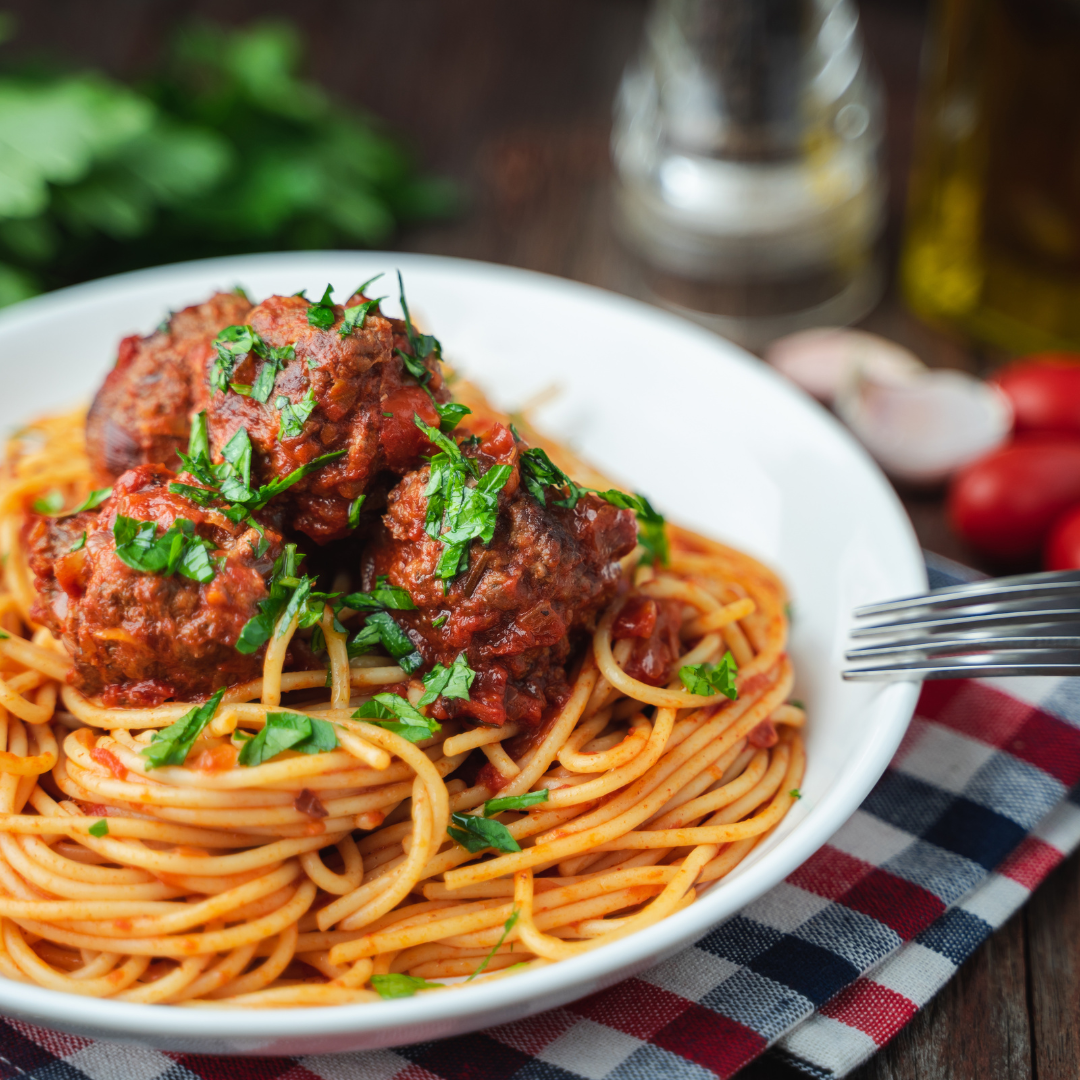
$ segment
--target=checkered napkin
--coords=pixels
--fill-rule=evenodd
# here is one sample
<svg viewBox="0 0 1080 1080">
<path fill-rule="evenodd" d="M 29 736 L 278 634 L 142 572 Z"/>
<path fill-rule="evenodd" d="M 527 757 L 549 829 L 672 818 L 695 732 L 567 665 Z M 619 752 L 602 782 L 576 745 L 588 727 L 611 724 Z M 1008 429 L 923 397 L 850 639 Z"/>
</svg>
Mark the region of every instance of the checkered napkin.
<svg viewBox="0 0 1080 1080">
<path fill-rule="evenodd" d="M 482 1033 L 377 1052 L 270 1059 L 167 1054 L 62 1035 L 15 1021 L 0 1021 L 0 1080 L 578 1080 L 709 1080 L 730 1077 L 768 1047 L 804 1071 L 822 1078 L 842 1077 L 887 1043 L 946 982 L 965 958 L 1019 907 L 1046 875 L 1080 840 L 1080 680 L 1043 678 L 927 683 L 911 728 L 885 776 L 833 840 L 782 884 L 675 958 L 644 974 L 570 1006 Z M 928 557 L 934 586 L 961 579 L 963 569 Z"/>
</svg>

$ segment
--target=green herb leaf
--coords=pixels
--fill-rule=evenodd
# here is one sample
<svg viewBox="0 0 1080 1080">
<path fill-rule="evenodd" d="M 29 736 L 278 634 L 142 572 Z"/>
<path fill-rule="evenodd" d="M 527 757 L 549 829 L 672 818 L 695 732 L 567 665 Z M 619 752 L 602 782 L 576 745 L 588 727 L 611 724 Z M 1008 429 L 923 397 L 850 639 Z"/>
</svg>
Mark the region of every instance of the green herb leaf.
<svg viewBox="0 0 1080 1080">
<path fill-rule="evenodd" d="M 313 304 L 309 307 L 307 314 L 308 323 L 315 328 L 325 330 L 330 328 L 336 319 L 336 315 L 331 298 L 333 290 L 332 285 L 328 284 L 320 301 Z"/>
<path fill-rule="evenodd" d="M 366 289 L 377 280 L 384 276 L 384 272 L 380 272 L 368 279 L 355 289 L 349 296 L 367 296 Z"/>
<path fill-rule="evenodd" d="M 406 298 L 401 274 L 399 270 L 397 274 L 399 285 L 399 297 L 406 327 L 406 331 L 414 357 L 420 362 L 432 354 L 438 362 L 442 358 L 441 343 L 432 335 L 419 334 L 412 322 Z M 418 376 L 424 383 L 430 378 L 430 372 L 423 368 L 424 377 Z"/>
<path fill-rule="evenodd" d="M 802 794 L 800 789 L 794 788 L 788 792 L 789 796 L 797 800 L 802 799 Z"/>
<path fill-rule="evenodd" d="M 511 810 L 524 810 L 532 806 L 548 801 L 549 795 L 547 788 L 529 792 L 516 796 L 510 796 L 488 800 L 484 804 L 484 817 L 492 817 L 501 812 Z"/>
<path fill-rule="evenodd" d="M 732 700 L 736 700 L 738 695 L 735 678 L 738 669 L 732 654 L 729 650 L 718 664 L 702 664 L 681 667 L 679 674 L 682 682 L 687 691 L 694 694 L 708 696 L 718 693 L 722 693 Z"/>
<path fill-rule="evenodd" d="M 480 975 L 485 969 L 493 956 L 495 956 L 501 946 L 518 921 L 520 914 L 519 909 L 515 906 L 503 926 L 503 931 L 493 948 L 478 967 L 465 981 L 470 981 Z M 526 965 L 512 965 L 511 968 Z"/>
<path fill-rule="evenodd" d="M 521 850 L 520 846 L 504 825 L 495 820 L 455 811 L 451 816 L 451 820 L 457 828 L 448 825 L 447 832 L 452 838 L 472 854 L 490 848 L 504 852 L 517 852 Z"/>
<path fill-rule="evenodd" d="M 112 487 L 92 490 L 83 502 L 62 516 L 68 516 L 85 511 L 95 509 L 107 500 L 112 494 Z"/>
<path fill-rule="evenodd" d="M 416 606 L 406 589 L 388 584 L 387 575 L 377 577 L 376 586 L 371 592 L 359 592 L 348 594 L 343 598 L 343 605 L 354 610 L 415 610 Z"/>
<path fill-rule="evenodd" d="M 338 330 L 339 336 L 344 337 L 354 330 L 363 328 L 366 318 L 371 311 L 377 309 L 381 300 L 386 297 L 381 297 L 375 299 L 367 300 L 357 305 L 345 309 L 343 324 Z"/>
<path fill-rule="evenodd" d="M 36 513 L 49 516 L 57 516 L 63 508 L 64 498 L 62 491 L 53 489 L 44 496 L 33 501 L 32 508 Z"/>
<path fill-rule="evenodd" d="M 313 389 L 310 385 L 300 402 L 294 404 L 287 396 L 278 396 L 275 401 L 275 406 L 280 413 L 279 440 L 298 437 L 302 434 L 304 425 L 317 404 Z"/>
<path fill-rule="evenodd" d="M 242 745 L 237 762 L 243 766 L 256 766 L 275 757 L 286 750 L 309 754 L 323 753 L 337 748 L 338 742 L 333 725 L 320 719 L 292 712 L 267 713 L 265 726 L 251 739 Z"/>
<path fill-rule="evenodd" d="M 101 838 L 109 834 L 109 829 L 107 819 L 100 819 L 89 827 L 88 833 L 97 838 Z"/>
<path fill-rule="evenodd" d="M 139 572 L 167 576 L 177 573 L 201 583 L 208 583 L 216 576 L 208 554 L 215 550 L 213 543 L 196 535 L 192 521 L 179 517 L 159 538 L 156 534 L 157 527 L 154 522 L 141 522 L 119 514 L 114 523 L 115 554 L 124 563 Z"/>
<path fill-rule="evenodd" d="M 80 550 L 85 547 L 87 536 L 87 531 L 83 531 L 78 540 L 73 543 L 68 551 L 73 553 Z"/>
<path fill-rule="evenodd" d="M 383 999 L 394 999 L 414 996 L 418 990 L 437 989 L 445 989 L 445 985 L 428 981 L 422 978 L 401 973 L 373 974 L 370 979 L 373 988 Z"/>
<path fill-rule="evenodd" d="M 806 707 L 804 702 L 800 699 L 790 699 L 788 703 L 789 704 L 804 711 L 805 711 Z"/>
<path fill-rule="evenodd" d="M 348 525 L 350 529 L 355 529 L 359 523 L 360 513 L 366 498 L 366 494 L 361 494 L 349 504 L 348 513 Z"/>
<path fill-rule="evenodd" d="M 214 346 L 216 354 L 210 377 L 211 388 L 225 393 L 237 363 L 255 349 L 258 336 L 251 325 L 235 325 L 222 329 L 214 340 Z"/>
<path fill-rule="evenodd" d="M 465 653 L 461 651 L 449 668 L 437 663 L 423 678 L 425 692 L 417 704 L 424 706 L 432 703 L 440 696 L 465 700 L 469 700 L 469 692 L 477 673 L 469 666 Z"/>
<path fill-rule="evenodd" d="M 433 629 L 439 629 L 446 623 L 449 617 L 448 613 L 444 612 L 430 622 Z"/>
<path fill-rule="evenodd" d="M 564 498 L 553 501 L 553 505 L 572 509 L 584 494 L 592 493 L 619 508 L 634 510 L 638 523 L 639 540 L 645 552 L 642 561 L 653 564 L 666 565 L 670 558 L 664 518 L 654 509 L 646 498 L 639 494 L 630 494 L 614 489 L 603 491 L 587 488 L 577 484 L 553 463 L 543 448 L 531 448 L 522 452 L 520 459 L 521 478 L 527 490 L 542 505 L 546 505 L 546 489 L 553 488 L 566 493 Z"/>
<path fill-rule="evenodd" d="M 378 643 L 393 657 L 408 675 L 423 666 L 423 659 L 408 636 L 386 611 L 376 611 L 367 617 L 365 625 L 347 645 L 350 657 L 370 652 Z M 346 598 L 351 600 L 353 596 Z"/>
<path fill-rule="evenodd" d="M 499 493 L 511 475 L 512 469 L 508 464 L 498 464 L 477 478 L 475 460 L 463 456 L 456 443 L 440 431 L 426 424 L 418 414 L 414 414 L 414 423 L 442 452 L 431 459 L 429 481 L 424 490 L 428 500 L 424 529 L 432 538 L 442 541 L 444 548 L 436 567 L 436 576 L 444 580 L 451 580 L 466 567 L 468 559 L 468 549 L 473 539 L 479 539 L 486 544 L 492 539 L 497 519 Z M 477 482 L 470 487 L 468 480 L 475 477 Z"/>
<path fill-rule="evenodd" d="M 154 733 L 151 744 L 141 750 L 142 756 L 147 760 L 147 770 L 172 765 L 183 765 L 190 749 L 203 730 L 214 717 L 225 691 L 224 686 L 202 705 L 191 709 L 171 725 Z"/>
<path fill-rule="evenodd" d="M 248 391 L 249 396 L 263 403 L 268 400 L 273 388 L 278 373 L 288 361 L 295 358 L 295 349 L 293 344 L 281 347 L 265 347 L 265 361 L 260 368 L 255 381 Z"/>
<path fill-rule="evenodd" d="M 416 743 L 432 737 L 441 730 L 441 725 L 433 719 L 424 716 L 406 699 L 398 695 L 389 693 L 380 693 L 359 707 L 353 715 L 353 719 L 363 719 L 401 736 L 411 742 Z"/>
<path fill-rule="evenodd" d="M 450 434 L 458 425 L 465 416 L 471 414 L 472 410 L 466 406 L 459 403 L 452 402 L 447 404 L 434 403 L 440 418 L 440 430 L 446 434 Z"/>
</svg>

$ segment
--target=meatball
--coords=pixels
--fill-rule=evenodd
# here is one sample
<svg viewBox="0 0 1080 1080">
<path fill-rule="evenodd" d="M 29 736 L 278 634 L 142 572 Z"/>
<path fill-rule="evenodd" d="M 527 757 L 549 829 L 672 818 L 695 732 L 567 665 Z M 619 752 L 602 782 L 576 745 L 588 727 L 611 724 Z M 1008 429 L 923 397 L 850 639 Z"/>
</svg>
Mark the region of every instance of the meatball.
<svg viewBox="0 0 1080 1080">
<path fill-rule="evenodd" d="M 91 466 L 104 485 L 127 470 L 141 464 L 154 463 L 176 466 L 176 451 L 186 448 L 192 415 L 197 406 L 199 375 L 213 353 L 212 341 L 225 326 L 245 322 L 252 305 L 246 298 L 234 293 L 219 293 L 209 300 L 176 313 L 154 333 L 146 337 L 131 336 L 120 341 L 117 362 L 96 395 L 87 418 L 86 437 Z"/>
<path fill-rule="evenodd" d="M 426 465 L 407 475 L 390 494 L 387 514 L 364 558 L 364 587 L 370 589 L 381 574 L 410 593 L 417 610 L 393 612 L 427 664 L 450 665 L 462 651 L 477 674 L 468 701 L 440 699 L 433 708 L 441 718 L 466 715 L 497 726 L 508 720 L 538 723 L 546 706 L 562 703 L 569 692 L 565 667 L 577 638 L 594 629 L 598 613 L 613 599 L 621 579 L 620 559 L 635 548 L 637 532 L 634 514 L 587 493 L 571 508 L 543 505 L 520 483 L 520 453 L 525 447 L 498 423 L 467 454 L 475 457 L 482 475 L 498 463 L 510 466 L 509 477 L 499 493 L 495 528 L 489 544 L 474 540 L 467 551 L 467 565 L 446 585 L 436 572 L 445 544 L 425 532 L 431 465 Z"/>
<path fill-rule="evenodd" d="M 350 508 L 362 494 L 369 509 L 379 504 L 398 477 L 413 467 L 433 448 L 413 421 L 416 414 L 436 428 L 441 424 L 436 404 L 450 400 L 434 354 L 408 365 L 399 354 L 414 355 L 404 323 L 383 317 L 373 305 L 360 326 L 344 326 L 344 306 L 318 305 L 326 316 L 312 326 L 310 302 L 299 296 L 271 296 L 250 312 L 249 322 L 256 345 L 250 352 L 210 362 L 206 377 L 208 423 L 213 450 L 219 452 L 242 425 L 253 442 L 255 479 L 262 484 L 286 475 L 320 455 L 344 450 L 340 457 L 299 482 L 282 498 L 292 527 L 322 544 L 344 536 L 351 529 Z"/>
<path fill-rule="evenodd" d="M 190 700 L 207 697 L 219 688 L 260 676 L 262 651 L 245 656 L 234 648 L 242 629 L 268 595 L 267 579 L 282 548 L 281 536 L 269 525 L 235 524 L 213 507 L 201 507 L 168 490 L 175 475 L 161 465 L 144 465 L 123 474 L 114 484 L 112 496 L 99 509 L 57 519 L 33 515 L 27 527 L 27 541 L 38 597 L 32 615 L 61 639 L 74 661 L 73 684 L 84 694 L 100 696 L 107 705 L 147 706 L 169 699 Z M 117 556 L 117 543 L 143 523 L 154 523 L 158 541 L 168 528 L 183 536 L 184 561 L 174 573 L 137 570 Z"/>
</svg>

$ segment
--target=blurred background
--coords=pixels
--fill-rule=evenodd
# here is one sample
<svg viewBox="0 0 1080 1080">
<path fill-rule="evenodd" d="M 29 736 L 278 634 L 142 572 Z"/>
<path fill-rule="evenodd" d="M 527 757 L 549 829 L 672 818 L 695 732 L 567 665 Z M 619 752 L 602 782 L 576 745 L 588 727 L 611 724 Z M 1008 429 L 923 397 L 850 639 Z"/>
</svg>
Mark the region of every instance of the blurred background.
<svg viewBox="0 0 1080 1080">
<path fill-rule="evenodd" d="M 1080 565 L 1080 237 L 1080 7 L 1072 0 L 554 0 L 536 6 L 483 0 L 311 0 L 302 6 L 271 1 L 13 0 L 0 9 L 0 305 L 105 274 L 183 259 L 257 250 L 376 247 L 489 260 L 581 280 L 670 307 L 742 343 L 839 413 L 893 478 L 925 546 L 992 571 Z"/>
</svg>

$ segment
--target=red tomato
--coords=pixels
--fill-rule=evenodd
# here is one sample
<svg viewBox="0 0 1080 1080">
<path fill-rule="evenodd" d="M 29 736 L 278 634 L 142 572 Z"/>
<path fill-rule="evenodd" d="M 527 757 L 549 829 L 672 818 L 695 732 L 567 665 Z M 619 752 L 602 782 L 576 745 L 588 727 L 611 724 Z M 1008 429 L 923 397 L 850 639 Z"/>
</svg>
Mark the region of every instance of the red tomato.
<svg viewBox="0 0 1080 1080">
<path fill-rule="evenodd" d="M 1050 533 L 1044 551 L 1044 569 L 1049 570 L 1063 570 L 1080 569 L 1080 504 L 1067 512 L 1056 521 Z"/>
<path fill-rule="evenodd" d="M 950 487 L 947 506 L 951 523 L 958 533 L 974 546 L 991 555 L 1007 559 L 1023 557 L 1038 551 L 1055 521 L 1063 512 L 1080 503 L 1080 439 L 1057 435 L 1025 437 L 972 463 L 957 474 Z"/>
<path fill-rule="evenodd" d="M 1016 433 L 1053 432 L 1080 435 L 1080 353 L 1045 353 L 1021 360 L 1009 365 L 996 374 L 991 381 L 996 382 L 1009 398 L 1014 408 Z"/>
</svg>

